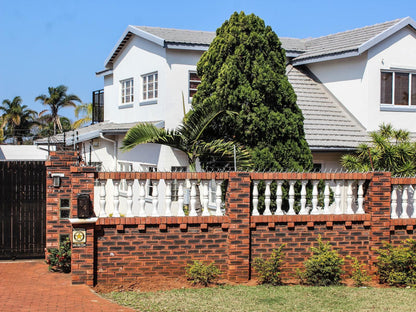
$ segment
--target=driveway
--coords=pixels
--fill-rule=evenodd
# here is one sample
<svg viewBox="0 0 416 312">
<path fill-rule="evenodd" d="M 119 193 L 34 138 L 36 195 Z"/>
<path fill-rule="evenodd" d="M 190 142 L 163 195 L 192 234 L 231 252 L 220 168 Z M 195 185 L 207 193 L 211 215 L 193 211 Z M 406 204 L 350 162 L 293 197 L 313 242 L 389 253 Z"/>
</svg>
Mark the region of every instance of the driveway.
<svg viewBox="0 0 416 312">
<path fill-rule="evenodd" d="M 46 264 L 41 260 L 36 260 L 32 261 L 28 261 L 0 262 L 0 311 L 57 311 L 61 312 L 66 311 L 76 312 L 86 311 L 90 312 L 97 311 L 133 311 L 110 302 L 100 297 L 85 285 L 72 285 L 70 274 L 53 273 L 49 272 Z"/>
</svg>

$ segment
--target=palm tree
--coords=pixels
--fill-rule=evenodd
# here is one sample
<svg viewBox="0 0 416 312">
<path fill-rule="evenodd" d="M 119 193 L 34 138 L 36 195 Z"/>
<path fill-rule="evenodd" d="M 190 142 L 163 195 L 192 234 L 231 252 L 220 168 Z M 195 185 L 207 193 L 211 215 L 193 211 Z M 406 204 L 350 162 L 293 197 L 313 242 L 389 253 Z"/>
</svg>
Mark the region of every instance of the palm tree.
<svg viewBox="0 0 416 312">
<path fill-rule="evenodd" d="M 48 90 L 49 95 L 42 94 L 36 97 L 35 101 L 41 100 L 44 105 L 46 105 L 50 108 L 43 111 L 38 115 L 41 116 L 45 114 L 45 113 L 49 111 L 50 122 L 53 122 L 54 128 L 54 134 L 55 136 L 57 127 L 61 133 L 63 131 L 59 116 L 59 110 L 64 107 L 76 107 L 75 102 L 81 102 L 80 98 L 73 94 L 67 94 L 67 87 L 63 85 L 59 85 L 58 87 L 49 87 Z"/>
<path fill-rule="evenodd" d="M 19 96 L 15 96 L 12 101 L 8 99 L 3 100 L 0 110 L 3 111 L 1 124 L 2 132 L 4 127 L 6 127 L 5 138 L 14 138 L 15 142 L 19 144 L 23 144 L 23 137 L 28 136 L 32 127 L 37 124 L 36 118 L 38 113 L 33 110 L 29 109 L 27 105 L 22 105 L 22 100 Z"/>
<path fill-rule="evenodd" d="M 225 112 L 209 112 L 203 108 L 189 112 L 182 123 L 176 130 L 169 130 L 157 128 L 153 124 L 145 123 L 139 124 L 129 130 L 123 140 L 122 150 L 127 151 L 140 144 L 149 143 L 156 143 L 166 145 L 180 150 L 187 155 L 191 171 L 195 171 L 197 161 L 200 157 L 209 155 L 223 162 L 232 163 L 235 149 L 236 153 L 237 164 L 239 169 L 248 169 L 252 167 L 251 157 L 248 151 L 241 146 L 232 141 L 225 142 L 222 138 L 208 142 L 201 139 L 201 136 L 207 127 L 216 117 Z"/>
<path fill-rule="evenodd" d="M 75 121 L 72 125 L 73 129 L 76 129 L 91 122 L 92 120 L 92 114 L 93 108 L 92 103 L 84 103 L 77 105 L 75 109 L 75 117 L 78 118 L 83 115 L 83 117 Z"/>
</svg>

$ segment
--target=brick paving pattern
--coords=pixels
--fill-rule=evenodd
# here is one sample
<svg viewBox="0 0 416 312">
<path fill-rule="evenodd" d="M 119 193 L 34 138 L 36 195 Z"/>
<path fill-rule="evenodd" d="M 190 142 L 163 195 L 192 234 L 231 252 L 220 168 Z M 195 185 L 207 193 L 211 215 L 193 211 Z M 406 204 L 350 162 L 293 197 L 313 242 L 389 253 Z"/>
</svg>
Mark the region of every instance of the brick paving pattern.
<svg viewBox="0 0 416 312">
<path fill-rule="evenodd" d="M 86 311 L 90 312 L 101 311 L 133 311 L 110 302 L 100 297 L 95 293 L 86 285 L 71 285 L 71 274 L 53 273 L 49 272 L 46 264 L 41 260 L 33 261 L 0 262 L 0 311 L 28 311 L 32 312 L 39 311 L 57 311 L 61 312 L 68 311 L 75 311 L 79 312 Z"/>
</svg>

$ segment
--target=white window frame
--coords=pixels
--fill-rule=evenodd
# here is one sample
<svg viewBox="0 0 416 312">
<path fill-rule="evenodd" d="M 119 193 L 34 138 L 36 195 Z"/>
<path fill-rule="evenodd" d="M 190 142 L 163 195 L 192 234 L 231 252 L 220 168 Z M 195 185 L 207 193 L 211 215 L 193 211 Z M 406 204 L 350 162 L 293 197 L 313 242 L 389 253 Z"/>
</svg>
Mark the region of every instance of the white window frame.
<svg viewBox="0 0 416 312">
<path fill-rule="evenodd" d="M 192 100 L 191 91 L 197 91 L 197 88 L 191 88 L 191 83 L 194 82 L 198 82 L 198 86 L 201 82 L 201 79 L 197 80 L 191 79 L 191 75 L 193 74 L 197 74 L 197 72 L 195 71 L 189 71 L 188 74 L 188 96 L 190 101 Z"/>
<path fill-rule="evenodd" d="M 145 74 L 141 76 L 142 82 L 142 94 L 141 96 L 142 100 L 141 105 L 156 104 L 158 99 L 159 93 L 159 79 L 158 71 L 153 72 Z M 150 85 L 152 89 L 150 92 L 149 89 Z M 149 81 L 151 76 L 152 80 L 150 83 Z"/>
<path fill-rule="evenodd" d="M 120 80 L 120 107 L 133 104 L 134 100 L 134 79 L 132 78 L 127 78 L 129 79 Z M 129 87 L 126 87 L 126 83 L 130 83 Z M 127 90 L 129 90 L 129 94 L 127 96 L 126 93 Z"/>
<path fill-rule="evenodd" d="M 380 72 L 380 109 L 383 111 L 416 111 L 416 103 L 412 103 L 412 80 L 416 78 L 416 70 L 402 70 L 382 69 Z M 395 104 L 395 86 L 396 74 L 408 74 L 408 105 L 400 104 Z M 391 103 L 381 103 L 381 93 L 382 92 L 381 85 L 381 77 L 383 73 L 392 73 L 392 94 Z"/>
</svg>

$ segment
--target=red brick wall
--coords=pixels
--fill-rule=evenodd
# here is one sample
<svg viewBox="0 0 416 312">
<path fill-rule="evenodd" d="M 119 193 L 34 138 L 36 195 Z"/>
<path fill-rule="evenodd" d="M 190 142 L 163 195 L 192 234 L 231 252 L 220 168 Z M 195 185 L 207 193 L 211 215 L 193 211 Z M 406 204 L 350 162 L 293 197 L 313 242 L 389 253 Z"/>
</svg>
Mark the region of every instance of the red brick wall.
<svg viewBox="0 0 416 312">
<path fill-rule="evenodd" d="M 377 256 L 376 250 L 386 241 L 397 244 L 408 238 L 416 238 L 414 231 L 416 219 L 390 219 L 390 200 L 391 184 L 416 184 L 416 179 L 392 179 L 389 173 L 351 174 L 241 173 L 232 172 L 227 173 L 97 173 L 100 179 L 116 178 L 163 179 L 181 178 L 206 179 L 216 178 L 228 180 L 228 188 L 226 194 L 226 217 L 167 217 L 99 218 L 96 224 L 72 225 L 87 230 L 87 246 L 73 248 L 72 273 L 73 283 L 84 283 L 91 285 L 98 283 L 120 284 L 133 282 L 138 278 L 157 275 L 170 276 L 184 276 L 186 265 L 195 260 L 201 260 L 207 263 L 214 262 L 223 273 L 223 277 L 236 282 L 246 281 L 256 274 L 250 265 L 255 257 L 268 257 L 274 249 L 285 243 L 283 274 L 284 279 L 292 279 L 295 272 L 311 254 L 310 247 L 315 245 L 319 234 L 344 256 L 351 255 L 372 266 Z M 369 181 L 364 204 L 366 213 L 362 215 L 250 216 L 251 195 L 251 179 L 303 179 L 360 179 Z M 76 160 L 76 153 L 51 153 L 51 158 L 47 165 L 48 178 L 47 209 L 47 237 L 48 247 L 57 247 L 59 234 L 72 233 L 72 227 L 67 220 L 59 220 L 59 199 L 64 196 L 71 198 L 72 218 L 76 216 L 76 194 L 88 192 L 93 200 L 94 176 L 93 168 L 71 166 Z M 52 188 L 51 172 L 65 173 L 61 188 Z M 350 269 L 347 259 L 346 271 Z"/>
</svg>

